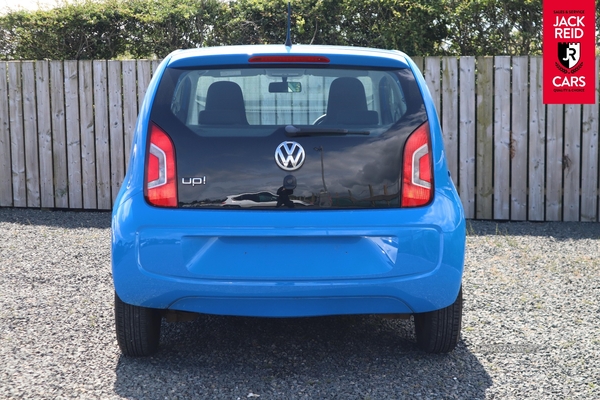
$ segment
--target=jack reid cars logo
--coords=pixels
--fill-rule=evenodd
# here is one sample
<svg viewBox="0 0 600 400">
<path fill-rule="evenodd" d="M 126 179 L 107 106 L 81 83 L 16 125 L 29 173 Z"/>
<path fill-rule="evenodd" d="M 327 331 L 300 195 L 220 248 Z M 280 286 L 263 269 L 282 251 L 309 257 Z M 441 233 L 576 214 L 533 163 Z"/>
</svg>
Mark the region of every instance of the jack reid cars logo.
<svg viewBox="0 0 600 400">
<path fill-rule="evenodd" d="M 299 169 L 303 164 L 305 160 L 305 151 L 301 145 L 295 142 L 291 141 L 287 141 L 282 143 L 276 148 L 275 155 L 275 160 L 278 167 L 286 171 L 293 171 Z"/>
<path fill-rule="evenodd" d="M 574 68 L 579 62 L 580 58 L 580 43 L 558 42 L 558 58 L 560 62 L 565 68 L 570 69 Z"/>
</svg>

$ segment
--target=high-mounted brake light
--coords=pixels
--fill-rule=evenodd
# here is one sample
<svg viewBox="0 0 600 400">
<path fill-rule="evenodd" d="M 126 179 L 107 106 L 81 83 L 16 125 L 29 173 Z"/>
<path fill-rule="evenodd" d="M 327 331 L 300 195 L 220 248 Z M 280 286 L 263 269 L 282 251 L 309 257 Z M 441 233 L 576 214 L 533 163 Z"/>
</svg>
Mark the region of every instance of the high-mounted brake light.
<svg viewBox="0 0 600 400">
<path fill-rule="evenodd" d="M 402 194 L 401 207 L 412 207 L 421 206 L 429 203 L 432 197 L 433 189 L 433 178 L 430 147 L 429 140 L 429 127 L 427 121 L 414 131 L 407 140 L 404 150 Z"/>
<path fill-rule="evenodd" d="M 173 143 L 168 135 L 162 129 L 151 123 L 150 134 L 150 144 L 146 160 L 145 193 L 149 203 L 156 206 L 169 207 L 177 207 L 177 190 L 175 154 Z"/>
<path fill-rule="evenodd" d="M 330 62 L 329 58 L 322 56 L 314 56 L 292 55 L 277 55 L 275 56 L 254 56 L 249 58 L 249 62 L 256 63 L 328 63 Z"/>
</svg>

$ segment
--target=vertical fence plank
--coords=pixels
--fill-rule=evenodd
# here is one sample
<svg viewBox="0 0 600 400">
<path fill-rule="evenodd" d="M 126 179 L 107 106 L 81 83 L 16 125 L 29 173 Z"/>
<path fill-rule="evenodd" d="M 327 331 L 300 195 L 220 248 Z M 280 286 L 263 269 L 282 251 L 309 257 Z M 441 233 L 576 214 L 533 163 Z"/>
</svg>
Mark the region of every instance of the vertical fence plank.
<svg viewBox="0 0 600 400">
<path fill-rule="evenodd" d="M 546 151 L 546 221 L 560 221 L 562 217 L 562 206 L 563 184 L 562 180 L 563 172 L 563 154 L 562 150 L 563 146 L 563 129 L 564 105 L 547 105 Z"/>
<path fill-rule="evenodd" d="M 493 149 L 494 145 L 493 138 L 493 108 L 492 104 L 489 100 L 493 98 L 493 77 L 494 73 L 493 64 L 494 59 L 491 57 L 477 57 L 477 141 L 476 146 L 477 150 L 476 171 L 476 218 L 481 219 L 492 219 L 493 215 Z"/>
<path fill-rule="evenodd" d="M 256 125 L 260 124 L 260 110 L 258 109 L 259 103 L 256 103 L 251 106 L 247 106 L 245 109 L 247 120 L 250 125 Z M 242 80 L 238 81 L 239 86 L 240 85 L 244 98 L 250 97 L 245 93 L 250 93 L 253 91 L 257 91 L 256 87 L 253 83 L 246 80 Z"/>
<path fill-rule="evenodd" d="M 276 115 L 276 124 L 287 124 L 291 123 L 292 117 L 291 104 L 291 100 L 290 96 L 286 94 L 277 93 L 273 96 L 275 97 Z"/>
<path fill-rule="evenodd" d="M 68 180 L 68 196 L 70 208 L 83 208 L 82 183 L 81 154 L 80 119 L 79 110 L 79 89 L 78 61 L 65 61 L 64 66 L 66 126 L 67 150 Z"/>
<path fill-rule="evenodd" d="M 436 110 L 440 110 L 441 77 L 440 72 L 440 57 L 426 57 L 425 60 L 425 74 L 424 74 L 426 82 L 432 97 Z"/>
<path fill-rule="evenodd" d="M 499 56 L 494 58 L 494 164 L 493 187 L 494 194 L 493 201 L 494 210 L 493 215 L 493 219 L 508 220 L 510 217 L 510 135 L 511 129 L 510 125 L 511 81 L 511 58 L 508 56 Z"/>
<path fill-rule="evenodd" d="M 110 155 L 110 168 L 111 174 L 110 178 L 112 195 L 112 203 L 113 205 L 124 178 L 125 172 L 125 158 L 123 134 L 123 112 L 122 89 L 122 79 L 121 81 L 122 70 L 120 61 L 112 60 L 108 62 L 108 85 L 109 107 Z"/>
<path fill-rule="evenodd" d="M 138 102 L 138 113 L 141 109 L 147 88 L 151 79 L 151 67 L 152 65 L 151 60 L 137 60 L 137 80 Z"/>
<path fill-rule="evenodd" d="M 274 96 L 267 91 L 269 90 L 264 90 L 260 92 L 259 101 L 261 105 L 260 123 L 266 125 L 275 125 L 276 122 L 275 117 L 275 105 Z M 261 85 L 264 87 L 268 87 L 269 83 L 265 77 L 261 77 Z M 312 80 L 309 79 L 309 85 Z M 307 90 L 311 90 L 308 87 Z"/>
<path fill-rule="evenodd" d="M 136 62 L 131 60 L 122 62 L 123 86 L 124 124 L 125 163 L 127 168 L 129 160 L 135 127 L 137 116 L 137 112 L 138 106 L 137 101 Z"/>
<path fill-rule="evenodd" d="M 50 92 L 49 69 L 48 61 L 37 61 L 35 64 L 36 88 L 37 121 L 39 149 L 40 179 L 41 201 L 41 206 L 51 208 L 55 207 L 54 196 L 54 185 L 52 143 L 52 130 L 50 104 Z"/>
<path fill-rule="evenodd" d="M 458 77 L 459 73 L 457 57 L 444 57 L 442 60 L 442 126 L 447 160 L 452 179 L 456 182 L 458 181 L 458 112 Z"/>
<path fill-rule="evenodd" d="M 83 207 L 87 209 L 97 209 L 96 179 L 95 150 L 93 96 L 93 82 L 92 61 L 87 60 L 83 61 L 79 61 L 79 85 L 80 107 L 81 156 L 82 166 L 82 185 Z"/>
<path fill-rule="evenodd" d="M 292 124 L 311 124 L 314 120 L 309 120 L 309 99 L 304 90 L 302 91 L 305 93 L 295 93 L 291 94 L 290 98 L 291 102 L 292 117 L 291 118 Z M 257 121 L 260 121 L 260 118 L 257 118 Z"/>
<path fill-rule="evenodd" d="M 10 61 L 8 65 L 9 114 L 10 128 L 10 133 L 12 172 L 13 206 L 18 207 L 27 207 L 26 193 L 25 158 L 25 149 L 23 119 L 21 64 L 19 61 Z"/>
<path fill-rule="evenodd" d="M 578 221 L 580 212 L 580 178 L 581 156 L 581 105 L 565 105 L 565 112 L 564 149 L 563 162 L 563 180 L 564 184 L 563 213 L 563 221 Z"/>
<path fill-rule="evenodd" d="M 24 61 L 21 65 L 22 70 L 23 92 L 23 121 L 24 133 L 25 155 L 25 173 L 26 179 L 27 201 L 26 203 L 28 207 L 40 207 L 40 180 L 37 125 L 36 102 L 34 63 L 33 61 Z"/>
<path fill-rule="evenodd" d="M 111 208 L 112 203 L 110 177 L 109 121 L 107 83 L 107 61 L 95 60 L 93 63 L 94 106 L 95 155 L 96 177 L 97 205 L 98 209 L 106 210 Z"/>
<path fill-rule="evenodd" d="M 459 194 L 462 202 L 466 218 L 475 218 L 475 140 L 476 136 L 475 113 L 475 57 L 460 57 L 459 94 L 459 159 L 458 163 L 459 183 Z"/>
<path fill-rule="evenodd" d="M 9 117 L 9 106 L 7 74 L 6 62 L 2 61 L 0 64 L 0 186 L 0 207 L 9 207 L 13 205 L 13 197 L 12 186 L 10 128 Z"/>
<path fill-rule="evenodd" d="M 528 135 L 528 94 L 527 90 L 528 84 L 528 56 L 521 56 L 512 58 L 512 116 L 510 140 L 511 176 L 510 207 L 510 220 L 523 221 L 527 219 L 527 163 L 528 145 L 527 141 Z"/>
<path fill-rule="evenodd" d="M 598 131 L 599 127 L 598 118 L 599 117 L 598 110 L 600 86 L 597 82 L 596 86 L 595 105 L 583 105 L 582 134 L 581 177 L 581 209 L 580 211 L 581 221 L 600 221 L 598 214 L 598 178 L 599 153 L 598 149 L 599 141 Z M 599 70 L 600 58 L 596 57 L 596 78 L 599 74 Z"/>
<path fill-rule="evenodd" d="M 420 56 L 413 56 L 415 57 L 411 57 L 413 61 L 417 66 L 422 75 L 423 73 L 423 68 L 424 58 Z"/>
<path fill-rule="evenodd" d="M 307 116 L 310 123 L 312 123 L 318 118 L 324 114 L 324 102 L 321 95 L 321 97 L 310 96 L 309 99 L 309 104 L 311 105 L 308 110 Z M 309 93 L 323 93 L 323 79 L 320 77 L 309 76 L 306 82 L 306 91 Z M 270 83 L 265 79 L 260 81 L 266 86 Z M 265 96 L 261 96 L 261 102 L 266 100 Z M 267 120 L 266 119 L 263 114 L 263 120 Z M 262 124 L 269 124 L 266 121 Z M 268 90 L 263 91 L 268 93 Z"/>
<path fill-rule="evenodd" d="M 528 220 L 533 221 L 543 221 L 545 218 L 545 201 L 544 197 L 545 189 L 545 136 L 546 124 L 545 107 L 543 103 L 542 92 L 542 62 L 541 57 L 531 57 L 530 61 L 529 124 L 529 137 L 528 180 Z"/>
<path fill-rule="evenodd" d="M 155 73 L 161 61 L 162 60 L 157 60 L 155 59 L 151 61 L 151 74 L 153 77 Z"/>
<path fill-rule="evenodd" d="M 52 147 L 53 151 L 52 155 L 53 161 L 54 191 L 54 197 L 55 207 L 62 208 L 68 208 L 68 165 L 65 122 L 64 81 L 63 65 L 61 61 L 50 61 L 51 105 Z"/>
</svg>

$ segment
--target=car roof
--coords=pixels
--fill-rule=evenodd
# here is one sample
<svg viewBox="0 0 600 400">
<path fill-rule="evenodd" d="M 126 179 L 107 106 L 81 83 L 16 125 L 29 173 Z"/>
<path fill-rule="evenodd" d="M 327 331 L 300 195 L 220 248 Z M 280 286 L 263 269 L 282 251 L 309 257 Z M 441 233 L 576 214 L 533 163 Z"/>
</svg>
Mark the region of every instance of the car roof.
<svg viewBox="0 0 600 400">
<path fill-rule="evenodd" d="M 243 46 L 228 46 L 200 48 L 175 51 L 169 55 L 168 67 L 175 68 L 183 68 L 203 66 L 255 65 L 259 63 L 252 63 L 248 60 L 254 56 L 324 56 L 330 60 L 326 65 L 370 67 L 409 68 L 408 57 L 403 53 L 399 51 L 357 47 L 314 45 L 294 45 L 290 47 L 283 45 L 245 45 Z M 323 64 L 318 62 L 302 63 L 308 65 L 318 65 Z M 283 64 L 272 62 L 261 64 L 266 65 Z"/>
</svg>

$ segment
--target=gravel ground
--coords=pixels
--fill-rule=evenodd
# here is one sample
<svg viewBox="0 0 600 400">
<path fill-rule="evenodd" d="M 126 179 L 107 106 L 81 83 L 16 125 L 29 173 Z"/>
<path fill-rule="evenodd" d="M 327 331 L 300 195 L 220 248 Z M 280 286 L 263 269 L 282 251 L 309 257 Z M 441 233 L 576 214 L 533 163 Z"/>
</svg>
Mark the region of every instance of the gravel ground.
<svg viewBox="0 0 600 400">
<path fill-rule="evenodd" d="M 164 323 L 161 349 L 155 357 L 140 359 L 122 357 L 118 350 L 113 329 L 113 293 L 110 269 L 110 214 L 101 213 L 0 209 L 0 398 L 98 398 L 163 399 L 167 398 L 278 399 L 416 399 L 580 399 L 600 398 L 600 223 L 514 223 L 470 222 L 464 286 L 465 308 L 462 341 L 452 354 L 440 356 L 422 354 L 415 346 L 411 321 L 359 316 L 300 319 L 262 319 L 204 316 L 191 323 Z"/>
</svg>

